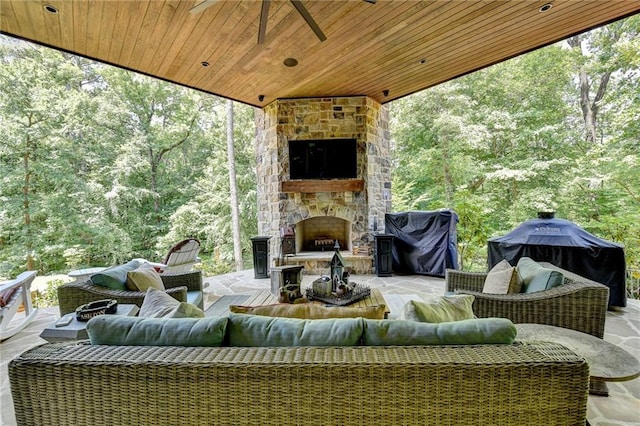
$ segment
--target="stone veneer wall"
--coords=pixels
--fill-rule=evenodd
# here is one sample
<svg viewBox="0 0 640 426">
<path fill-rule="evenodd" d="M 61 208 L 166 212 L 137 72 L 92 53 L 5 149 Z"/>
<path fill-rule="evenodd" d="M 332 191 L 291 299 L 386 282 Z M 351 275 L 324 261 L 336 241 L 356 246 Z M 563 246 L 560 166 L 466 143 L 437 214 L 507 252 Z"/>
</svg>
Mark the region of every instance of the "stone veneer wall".
<svg viewBox="0 0 640 426">
<path fill-rule="evenodd" d="M 294 99 L 278 99 L 260 110 L 256 116 L 257 195 L 258 205 L 258 231 L 260 235 L 276 237 L 270 240 L 272 258 L 279 256 L 280 250 L 279 232 L 281 227 L 295 224 L 304 219 L 319 216 L 333 216 L 349 221 L 351 225 L 351 246 L 353 254 L 370 254 L 372 246 L 371 232 L 384 230 L 384 214 L 391 211 L 391 187 L 389 117 L 387 108 L 367 96 Z M 355 138 L 357 143 L 357 177 L 364 180 L 365 190 L 358 192 L 287 193 L 282 191 L 281 182 L 289 180 L 288 140 L 327 139 L 333 138 Z"/>
</svg>

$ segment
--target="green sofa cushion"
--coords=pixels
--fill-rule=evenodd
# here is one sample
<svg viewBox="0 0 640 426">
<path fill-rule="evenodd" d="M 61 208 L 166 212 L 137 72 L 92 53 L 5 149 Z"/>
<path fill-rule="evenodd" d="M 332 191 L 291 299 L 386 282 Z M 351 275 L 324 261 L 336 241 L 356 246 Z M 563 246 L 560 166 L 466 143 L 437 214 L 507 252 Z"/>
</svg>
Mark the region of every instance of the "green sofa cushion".
<svg viewBox="0 0 640 426">
<path fill-rule="evenodd" d="M 118 315 L 102 315 L 92 318 L 87 324 L 87 332 L 92 345 L 141 346 L 178 346 L 201 347 L 213 347 L 222 346 L 228 321 L 227 317 L 189 318 L 150 318 L 130 317 Z"/>
<path fill-rule="evenodd" d="M 518 272 L 523 281 L 523 293 L 530 293 L 547 290 L 562 285 L 564 282 L 564 277 L 561 272 L 546 268 L 545 268 L 530 258 L 526 257 L 522 257 L 518 262 L 517 267 Z"/>
<path fill-rule="evenodd" d="M 136 260 L 133 260 L 125 264 L 112 267 L 91 276 L 90 279 L 92 283 L 98 285 L 115 290 L 127 290 L 126 284 L 127 280 L 127 273 L 134 270 L 140 266 L 140 262 Z"/>
<path fill-rule="evenodd" d="M 502 318 L 483 318 L 451 322 L 431 323 L 397 320 L 365 320 L 365 326 L 362 343 L 366 346 L 404 346 L 427 345 L 463 345 L 486 344 L 511 344 L 515 339 L 517 331 L 514 325 L 510 320 Z"/>
<path fill-rule="evenodd" d="M 363 318 L 314 319 L 281 318 L 240 314 L 230 314 L 227 334 L 229 346 L 252 347 L 324 346 L 355 346 L 360 342 L 364 327 Z"/>
</svg>

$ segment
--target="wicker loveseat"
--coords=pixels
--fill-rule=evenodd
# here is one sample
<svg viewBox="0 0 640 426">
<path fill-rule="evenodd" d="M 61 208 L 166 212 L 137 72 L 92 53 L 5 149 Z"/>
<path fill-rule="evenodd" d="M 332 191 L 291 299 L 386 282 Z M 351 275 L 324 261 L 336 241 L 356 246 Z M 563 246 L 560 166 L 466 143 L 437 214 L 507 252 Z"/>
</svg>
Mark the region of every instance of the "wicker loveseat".
<svg viewBox="0 0 640 426">
<path fill-rule="evenodd" d="M 89 281 L 67 283 L 58 287 L 57 292 L 61 316 L 74 311 L 79 306 L 96 300 L 107 299 L 115 299 L 122 304 L 134 304 L 140 307 L 145 297 L 145 292 L 122 290 L 115 290 L 93 284 Z M 203 281 L 201 271 L 191 271 L 191 272 L 171 274 L 162 274 L 161 276 L 166 292 L 179 301 L 195 303 L 198 307 L 203 308 Z"/>
<path fill-rule="evenodd" d="M 417 425 L 585 425 L 589 367 L 583 359 L 561 346 L 553 343 L 398 346 L 362 346 L 365 342 L 349 346 L 298 346 L 264 347 L 228 346 L 254 332 L 250 328 L 266 320 L 275 330 L 278 319 L 235 318 L 231 315 L 225 332 L 211 326 L 227 319 L 167 319 L 105 318 L 96 324 L 103 330 L 116 329 L 112 335 L 122 344 L 130 343 L 134 346 L 71 344 L 46 344 L 23 353 L 9 364 L 11 390 L 18 424 L 93 425 Z M 194 330 L 203 324 L 208 341 L 215 334 L 220 347 L 138 346 L 133 343 L 150 336 L 143 324 L 170 328 L 176 332 L 163 343 L 191 341 Z M 370 320 L 337 319 L 325 332 L 341 334 L 337 323 L 363 323 Z M 383 330 L 392 321 L 398 324 L 400 320 L 374 320 Z M 132 326 L 126 337 L 117 327 Z M 186 324 L 192 332 L 179 328 Z"/>
<path fill-rule="evenodd" d="M 531 293 L 504 294 L 506 295 L 482 293 L 482 291 L 487 274 L 448 270 L 445 277 L 446 291 L 475 295 L 473 310 L 476 316 L 481 318 L 494 317 L 508 318 L 515 323 L 531 323 L 551 325 L 575 330 L 603 338 L 609 291 L 608 287 L 545 262 L 539 262 L 543 267 L 559 271 L 564 275 L 565 283 L 553 289 Z"/>
</svg>

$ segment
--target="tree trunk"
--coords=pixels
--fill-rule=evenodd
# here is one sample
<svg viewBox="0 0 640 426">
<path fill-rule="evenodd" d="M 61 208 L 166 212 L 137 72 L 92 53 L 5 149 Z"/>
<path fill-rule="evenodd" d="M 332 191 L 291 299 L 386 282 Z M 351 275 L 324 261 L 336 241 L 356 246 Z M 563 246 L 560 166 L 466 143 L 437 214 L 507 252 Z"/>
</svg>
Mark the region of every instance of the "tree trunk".
<svg viewBox="0 0 640 426">
<path fill-rule="evenodd" d="M 241 271 L 243 267 L 240 226 L 236 176 L 235 165 L 234 138 L 233 134 L 234 126 L 234 122 L 233 101 L 229 100 L 227 102 L 227 151 L 230 197 L 230 202 L 232 217 L 232 230 L 233 236 L 234 256 L 236 271 Z"/>
<path fill-rule="evenodd" d="M 30 137 L 26 136 L 26 148 L 23 154 L 23 168 L 24 172 L 23 191 L 23 223 L 25 227 L 26 240 L 25 247 L 27 252 L 26 255 L 26 266 L 27 270 L 34 270 L 34 262 L 32 254 L 33 248 L 31 233 L 30 201 L 31 188 L 30 186 L 31 178 L 30 158 L 32 154 L 32 146 Z"/>
<path fill-rule="evenodd" d="M 154 213 L 157 225 L 161 221 L 160 214 L 160 204 L 158 187 L 157 180 L 157 174 L 158 170 L 159 160 L 156 160 L 153 149 L 149 148 L 150 176 L 150 183 L 151 189 L 153 196 L 154 209 Z"/>
<path fill-rule="evenodd" d="M 595 93 L 595 97 L 591 101 L 591 87 L 592 83 L 583 67 L 579 71 L 580 104 L 585 125 L 585 140 L 592 144 L 596 143 L 598 139 L 597 134 L 597 120 L 600 103 L 606 92 L 611 74 L 610 70 L 601 75 L 599 84 Z M 580 40 L 580 36 L 574 36 L 567 40 L 571 48 L 578 48 L 582 52 Z"/>
<path fill-rule="evenodd" d="M 590 93 L 591 85 L 589 78 L 584 70 L 582 68 L 579 73 L 580 89 L 580 102 L 584 121 L 586 134 L 585 138 L 588 143 L 596 143 L 598 139 L 597 134 L 597 121 L 599 108 L 599 104 L 605 93 L 610 78 L 611 72 L 606 72 L 601 76 L 600 81 L 594 100 L 592 102 Z"/>
</svg>

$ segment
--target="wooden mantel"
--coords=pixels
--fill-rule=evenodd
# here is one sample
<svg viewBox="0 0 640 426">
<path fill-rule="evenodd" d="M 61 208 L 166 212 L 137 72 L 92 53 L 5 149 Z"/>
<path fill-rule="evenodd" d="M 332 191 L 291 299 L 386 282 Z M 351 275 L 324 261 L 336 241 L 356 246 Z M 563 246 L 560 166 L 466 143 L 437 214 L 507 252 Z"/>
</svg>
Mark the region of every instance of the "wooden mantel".
<svg viewBox="0 0 640 426">
<path fill-rule="evenodd" d="M 364 179 L 334 179 L 332 180 L 295 180 L 283 181 L 281 184 L 281 192 L 302 193 L 333 192 L 361 192 L 364 188 Z"/>
</svg>

